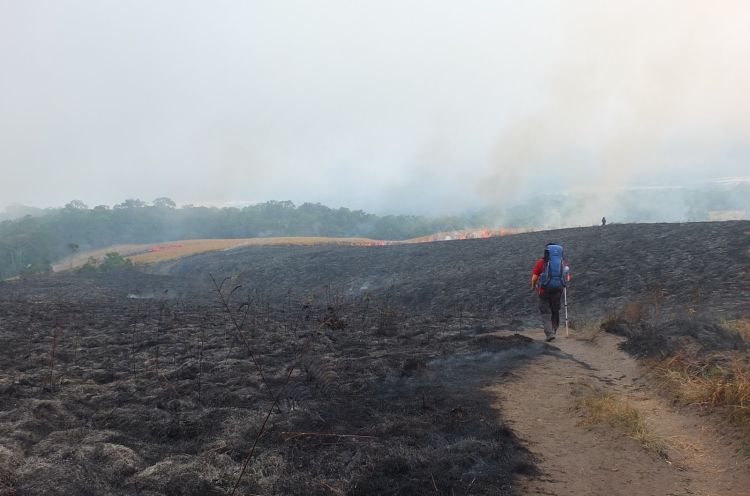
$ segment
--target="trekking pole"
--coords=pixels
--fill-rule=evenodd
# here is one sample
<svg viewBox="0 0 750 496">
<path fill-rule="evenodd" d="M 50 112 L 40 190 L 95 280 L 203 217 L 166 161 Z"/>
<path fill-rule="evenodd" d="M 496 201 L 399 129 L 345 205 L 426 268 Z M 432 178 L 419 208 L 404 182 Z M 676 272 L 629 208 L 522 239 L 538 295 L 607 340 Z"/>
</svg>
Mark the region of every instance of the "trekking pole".
<svg viewBox="0 0 750 496">
<path fill-rule="evenodd" d="M 564 288 L 564 297 L 565 317 L 566 337 L 566 338 L 569 337 L 568 315 L 567 291 L 567 288 Z"/>
<path fill-rule="evenodd" d="M 568 312 L 567 291 L 567 286 L 569 282 L 570 284 L 571 278 L 570 271 L 570 267 L 566 265 L 563 270 L 564 277 L 565 281 L 565 284 L 563 288 L 564 292 L 565 321 L 566 333 L 566 338 L 569 337 Z"/>
</svg>

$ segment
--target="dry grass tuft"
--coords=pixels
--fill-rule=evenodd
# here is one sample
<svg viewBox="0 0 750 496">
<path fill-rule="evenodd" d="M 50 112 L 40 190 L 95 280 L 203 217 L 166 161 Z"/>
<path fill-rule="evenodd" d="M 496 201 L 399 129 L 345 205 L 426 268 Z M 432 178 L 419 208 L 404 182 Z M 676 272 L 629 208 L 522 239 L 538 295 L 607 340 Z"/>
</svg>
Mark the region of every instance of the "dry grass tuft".
<svg viewBox="0 0 750 496">
<path fill-rule="evenodd" d="M 633 300 L 625 305 L 624 309 L 623 307 L 621 318 L 630 324 L 636 324 L 644 320 L 646 310 L 643 303 L 639 300 Z"/>
<path fill-rule="evenodd" d="M 572 332 L 571 334 L 574 339 L 590 343 L 595 343 L 597 339 L 602 333 L 602 321 L 599 319 L 593 319 L 591 320 L 584 320 L 580 323 L 576 323 L 575 327 L 571 327 Z"/>
<path fill-rule="evenodd" d="M 738 334 L 746 341 L 750 342 L 750 319 L 737 319 L 733 320 L 725 320 L 720 323 L 728 329 Z"/>
<path fill-rule="evenodd" d="M 720 361 L 715 357 L 702 359 L 684 354 L 679 354 L 658 364 L 656 369 L 666 388 L 677 402 L 687 405 L 699 405 L 713 409 L 718 408 L 724 409 L 731 420 L 739 424 L 750 431 L 750 364 L 738 356 Z"/>
<path fill-rule="evenodd" d="M 629 405 L 626 401 L 611 394 L 601 393 L 585 397 L 578 404 L 584 415 L 583 425 L 607 424 L 623 432 L 629 437 L 637 441 L 647 450 L 665 458 L 667 457 L 667 443 L 649 431 L 641 414 L 638 410 Z"/>
</svg>

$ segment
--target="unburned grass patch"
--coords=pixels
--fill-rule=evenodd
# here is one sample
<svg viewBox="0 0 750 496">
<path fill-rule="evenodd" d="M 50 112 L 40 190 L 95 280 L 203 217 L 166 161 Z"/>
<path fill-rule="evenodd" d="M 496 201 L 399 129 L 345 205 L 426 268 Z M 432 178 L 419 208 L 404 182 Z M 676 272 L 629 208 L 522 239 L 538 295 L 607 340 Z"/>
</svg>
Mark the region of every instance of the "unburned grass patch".
<svg viewBox="0 0 750 496">
<path fill-rule="evenodd" d="M 581 319 L 580 321 L 572 322 L 570 327 L 571 331 L 571 335 L 575 340 L 582 341 L 589 343 L 595 343 L 603 331 L 602 328 L 602 319 Z"/>
<path fill-rule="evenodd" d="M 717 355 L 706 357 L 696 357 L 682 352 L 658 363 L 655 368 L 663 386 L 674 400 L 683 405 L 696 405 L 713 410 L 720 409 L 725 411 L 729 419 L 745 429 L 746 434 L 750 434 L 750 365 L 747 360 L 739 355 L 733 356 Z"/>
<path fill-rule="evenodd" d="M 638 442 L 647 450 L 665 458 L 667 457 L 667 443 L 648 430 L 642 414 L 625 400 L 612 394 L 602 393 L 596 393 L 582 398 L 578 404 L 578 408 L 583 414 L 583 425 L 608 424 Z"/>
<path fill-rule="evenodd" d="M 721 324 L 728 329 L 738 334 L 746 341 L 750 341 L 750 319 L 733 319 L 729 320 L 722 320 Z"/>
</svg>

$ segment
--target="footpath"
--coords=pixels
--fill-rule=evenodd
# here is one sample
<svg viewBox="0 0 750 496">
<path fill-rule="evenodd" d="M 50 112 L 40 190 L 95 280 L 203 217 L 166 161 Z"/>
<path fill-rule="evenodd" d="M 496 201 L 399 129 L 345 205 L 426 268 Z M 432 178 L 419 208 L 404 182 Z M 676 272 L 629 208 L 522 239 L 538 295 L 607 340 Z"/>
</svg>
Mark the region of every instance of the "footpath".
<svg viewBox="0 0 750 496">
<path fill-rule="evenodd" d="M 592 341 L 566 338 L 561 328 L 561 335 L 552 344 L 561 351 L 556 355 L 544 355 L 515 370 L 502 382 L 487 387 L 497 399 L 497 406 L 516 434 L 537 459 L 541 474 L 534 476 L 519 476 L 518 484 L 522 495 L 591 496 L 686 496 L 750 496 L 750 458 L 742 454 L 740 442 L 731 435 L 731 430 L 711 416 L 703 416 L 671 406 L 647 376 L 647 370 L 631 357 L 617 348 L 621 338 L 606 334 L 599 335 Z M 666 446 L 666 456 L 654 452 L 610 425 L 587 425 L 580 403 L 583 398 L 607 394 L 621 399 L 640 412 L 649 431 Z M 544 340 L 540 330 L 525 334 L 538 340 Z"/>
</svg>

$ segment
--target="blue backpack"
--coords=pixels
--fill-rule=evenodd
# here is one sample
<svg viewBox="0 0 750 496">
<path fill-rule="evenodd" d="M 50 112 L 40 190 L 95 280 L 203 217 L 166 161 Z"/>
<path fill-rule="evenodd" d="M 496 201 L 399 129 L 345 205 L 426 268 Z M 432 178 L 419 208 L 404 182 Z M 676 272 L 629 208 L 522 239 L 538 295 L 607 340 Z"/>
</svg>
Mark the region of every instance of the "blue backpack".
<svg viewBox="0 0 750 496">
<path fill-rule="evenodd" d="M 563 255 L 564 251 L 562 246 L 558 245 L 548 245 L 545 250 L 548 254 L 548 259 L 545 263 L 545 266 L 540 278 L 540 286 L 546 290 L 559 290 L 564 288 L 567 284 L 564 271 L 564 266 Z"/>
</svg>

